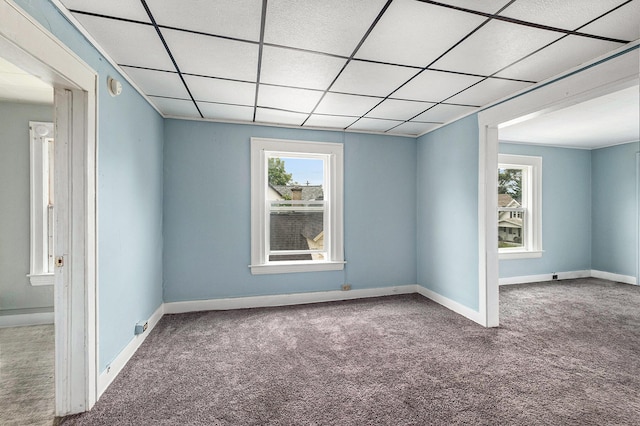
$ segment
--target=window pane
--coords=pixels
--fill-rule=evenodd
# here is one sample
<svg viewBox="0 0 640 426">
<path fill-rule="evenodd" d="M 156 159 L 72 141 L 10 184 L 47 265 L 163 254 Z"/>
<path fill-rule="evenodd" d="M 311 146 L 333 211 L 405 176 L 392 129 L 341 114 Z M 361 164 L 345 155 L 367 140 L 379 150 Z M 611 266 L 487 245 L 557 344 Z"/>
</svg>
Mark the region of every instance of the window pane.
<svg viewBox="0 0 640 426">
<path fill-rule="evenodd" d="M 499 207 L 520 207 L 522 203 L 522 169 L 500 168 L 498 170 L 498 181 Z"/>
<path fill-rule="evenodd" d="M 268 157 L 268 174 L 269 188 L 268 192 L 270 228 L 268 254 L 269 261 L 316 260 L 325 260 L 324 245 L 324 160 L 316 158 L 282 157 Z"/>
<path fill-rule="evenodd" d="M 498 210 L 498 248 L 525 248 L 525 243 L 524 239 L 525 233 L 525 216 L 526 212 L 520 210 L 516 211 L 508 211 Z"/>
</svg>

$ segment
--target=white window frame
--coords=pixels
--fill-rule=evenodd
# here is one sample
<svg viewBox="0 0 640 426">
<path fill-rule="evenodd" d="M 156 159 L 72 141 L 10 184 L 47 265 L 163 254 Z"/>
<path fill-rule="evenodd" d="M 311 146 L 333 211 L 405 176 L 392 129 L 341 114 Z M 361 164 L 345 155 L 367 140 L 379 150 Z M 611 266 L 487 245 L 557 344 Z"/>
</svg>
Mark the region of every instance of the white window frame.
<svg viewBox="0 0 640 426">
<path fill-rule="evenodd" d="M 271 139 L 252 137 L 251 143 L 251 274 L 268 274 L 344 270 L 343 213 L 343 145 L 339 143 L 317 142 Z M 325 260 L 283 261 L 269 261 L 268 245 L 269 237 L 269 209 L 267 196 L 268 186 L 268 160 L 270 156 L 323 158 L 325 166 L 324 201 L 326 206 L 325 215 L 325 247 L 327 255 Z"/>
<path fill-rule="evenodd" d="M 53 246 L 53 206 L 50 201 L 53 178 L 53 148 L 51 144 L 54 138 L 54 126 L 52 122 L 29 121 L 30 145 L 30 272 L 28 276 L 32 286 L 54 285 Z"/>
<path fill-rule="evenodd" d="M 499 248 L 499 259 L 541 258 L 543 253 L 542 244 L 542 157 L 505 154 L 498 154 L 498 169 L 522 169 L 522 208 L 498 208 L 499 210 L 512 211 L 524 211 L 523 225 L 524 229 L 523 236 L 524 243 L 523 247 L 507 248 Z"/>
</svg>

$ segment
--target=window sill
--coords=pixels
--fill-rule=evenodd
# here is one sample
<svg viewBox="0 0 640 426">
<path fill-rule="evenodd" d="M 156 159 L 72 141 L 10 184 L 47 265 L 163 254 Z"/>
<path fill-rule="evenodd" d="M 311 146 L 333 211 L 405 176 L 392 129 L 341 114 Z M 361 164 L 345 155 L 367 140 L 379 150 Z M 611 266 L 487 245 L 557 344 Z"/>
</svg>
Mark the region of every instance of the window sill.
<svg viewBox="0 0 640 426">
<path fill-rule="evenodd" d="M 537 258 L 541 258 L 543 254 L 543 250 L 533 250 L 529 251 L 508 251 L 499 252 L 499 259 L 502 260 L 516 259 Z"/>
<path fill-rule="evenodd" d="M 30 280 L 31 285 L 34 286 L 41 286 L 54 285 L 54 274 L 30 274 L 26 276 L 28 276 Z"/>
<path fill-rule="evenodd" d="M 334 261 L 330 262 L 282 262 L 266 264 L 250 265 L 252 275 L 271 274 L 293 273 L 304 272 L 309 272 L 330 271 L 343 270 L 346 262 L 342 261 Z"/>
</svg>

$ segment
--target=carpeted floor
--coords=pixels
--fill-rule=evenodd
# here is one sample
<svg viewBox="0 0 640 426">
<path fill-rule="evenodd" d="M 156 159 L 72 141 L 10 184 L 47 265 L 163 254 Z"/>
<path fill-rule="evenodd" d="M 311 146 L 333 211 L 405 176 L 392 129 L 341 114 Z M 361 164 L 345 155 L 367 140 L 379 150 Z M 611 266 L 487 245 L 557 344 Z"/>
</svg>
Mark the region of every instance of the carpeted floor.
<svg viewBox="0 0 640 426">
<path fill-rule="evenodd" d="M 64 425 L 424 425 L 428 424 L 513 425 L 640 425 L 640 287 L 593 279 L 502 287 L 501 292 L 501 328 L 486 329 L 418 295 L 410 295 L 313 305 L 218 312 L 206 312 L 165 316 L 91 412 L 65 419 Z"/>
<path fill-rule="evenodd" d="M 4 328 L 0 328 L 0 426 L 51 426 L 54 422 L 54 325 L 44 325 Z"/>
</svg>

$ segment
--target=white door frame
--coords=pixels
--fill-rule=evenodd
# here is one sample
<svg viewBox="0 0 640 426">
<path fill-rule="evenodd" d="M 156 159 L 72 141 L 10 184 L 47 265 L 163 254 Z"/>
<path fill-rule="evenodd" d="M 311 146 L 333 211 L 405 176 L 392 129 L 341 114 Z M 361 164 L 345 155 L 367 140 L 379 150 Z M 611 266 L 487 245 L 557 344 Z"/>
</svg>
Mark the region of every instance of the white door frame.
<svg viewBox="0 0 640 426">
<path fill-rule="evenodd" d="M 55 90 L 56 158 L 56 175 L 54 179 L 57 200 L 55 255 L 64 257 L 64 266 L 56 267 L 54 288 L 55 310 L 55 367 L 56 415 L 60 416 L 89 410 L 96 401 L 97 369 L 96 216 L 96 139 L 97 74 L 75 54 L 11 0 L 0 0 L 0 55 L 25 70 L 51 84 Z"/>
<path fill-rule="evenodd" d="M 479 188 L 478 192 L 479 242 L 479 309 L 483 325 L 496 328 L 499 324 L 499 267 L 497 241 L 497 189 L 498 141 L 498 128 L 503 124 L 525 121 L 534 117 L 638 84 L 640 66 L 639 51 L 640 41 L 636 41 L 589 63 L 568 71 L 561 76 L 539 84 L 536 89 L 486 109 L 478 113 L 479 137 Z"/>
</svg>

